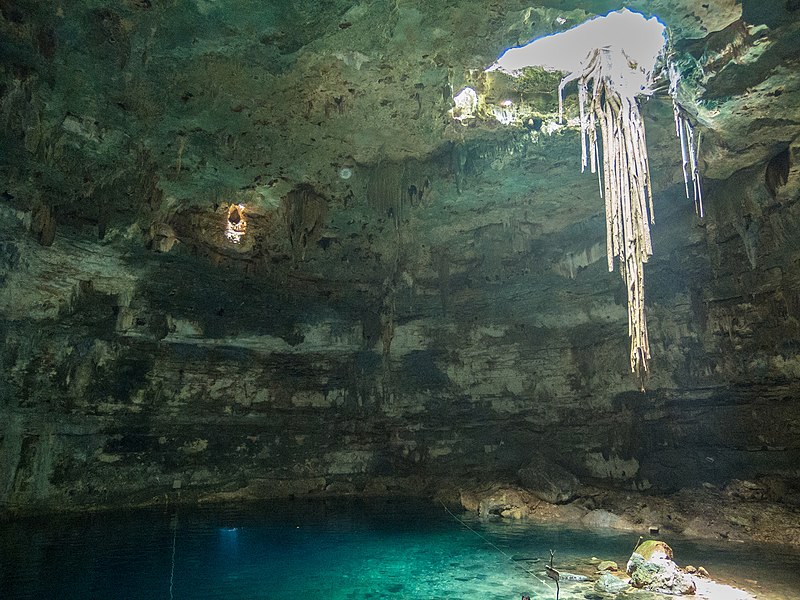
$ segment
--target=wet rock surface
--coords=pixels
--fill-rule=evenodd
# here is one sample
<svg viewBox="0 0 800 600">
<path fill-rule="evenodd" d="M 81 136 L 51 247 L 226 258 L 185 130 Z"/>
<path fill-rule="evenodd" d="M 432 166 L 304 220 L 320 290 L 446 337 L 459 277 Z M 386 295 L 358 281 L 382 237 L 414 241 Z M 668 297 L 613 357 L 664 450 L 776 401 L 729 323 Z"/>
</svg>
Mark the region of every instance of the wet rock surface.
<svg viewBox="0 0 800 600">
<path fill-rule="evenodd" d="M 725 491 L 706 488 L 682 490 L 670 495 L 649 494 L 645 496 L 606 489 L 583 488 L 580 497 L 570 503 L 557 505 L 544 502 L 523 488 L 501 485 L 464 487 L 460 480 L 460 496 L 457 501 L 463 509 L 478 513 L 487 518 L 497 517 L 527 519 L 535 522 L 558 523 L 594 529 L 608 529 L 633 532 L 646 537 L 656 532 L 713 540 L 766 542 L 793 546 L 800 545 L 800 511 L 781 503 L 760 500 L 744 503 L 727 495 Z M 597 565 L 599 570 L 613 566 L 613 560 Z M 439 496 L 446 501 L 455 501 L 443 491 Z"/>
</svg>

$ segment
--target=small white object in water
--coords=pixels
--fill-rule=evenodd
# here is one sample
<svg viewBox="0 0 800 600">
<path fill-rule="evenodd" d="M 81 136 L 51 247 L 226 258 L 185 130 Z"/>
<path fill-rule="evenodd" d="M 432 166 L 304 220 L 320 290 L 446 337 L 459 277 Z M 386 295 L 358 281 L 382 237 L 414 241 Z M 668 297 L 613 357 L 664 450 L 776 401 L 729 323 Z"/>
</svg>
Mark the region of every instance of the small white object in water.
<svg viewBox="0 0 800 600">
<path fill-rule="evenodd" d="M 353 173 L 352 169 L 349 167 L 342 167 L 339 171 L 339 177 L 343 180 L 347 180 L 351 178 Z"/>
</svg>

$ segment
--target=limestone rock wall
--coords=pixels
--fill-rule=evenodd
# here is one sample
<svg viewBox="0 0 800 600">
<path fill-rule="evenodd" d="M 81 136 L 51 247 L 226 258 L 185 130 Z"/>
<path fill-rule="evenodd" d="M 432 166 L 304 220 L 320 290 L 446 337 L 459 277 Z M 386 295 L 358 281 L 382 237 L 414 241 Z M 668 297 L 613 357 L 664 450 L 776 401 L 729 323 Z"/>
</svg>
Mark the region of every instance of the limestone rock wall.
<svg viewBox="0 0 800 600">
<path fill-rule="evenodd" d="M 575 128 L 556 124 L 556 76 L 537 74 L 524 89 L 482 73 L 502 50 L 619 7 L 617 3 L 424 2 L 420 1 L 249 3 L 247 11 L 198 0 L 117 3 L 0 0 L 0 337 L 0 511 L 308 494 L 429 494 L 467 482 L 512 481 L 534 453 L 560 463 L 583 481 L 639 490 L 664 490 L 766 476 L 781 479 L 788 498 L 798 485 L 800 264 L 798 115 L 797 10 L 792 3 L 636 2 L 631 7 L 655 11 L 672 27 L 698 129 L 702 131 L 707 218 L 701 222 L 685 199 L 670 100 L 657 95 L 643 103 L 656 201 L 655 253 L 646 270 L 647 307 L 653 357 L 644 393 L 629 371 L 625 295 L 619 274 L 606 272 L 603 209 L 594 176 L 579 174 L 580 142 Z M 509 93 L 527 103 L 531 120 L 504 129 L 493 118 L 457 123 L 450 115 L 453 94 L 468 83 L 498 103 Z M 228 237 L 232 205 L 246 224 L 242 237 Z M 568 98 L 567 118 L 578 115 Z"/>
<path fill-rule="evenodd" d="M 10 318 L 3 321 L 2 444 L 2 501 L 5 507 L 123 504 L 187 497 L 263 496 L 314 493 L 425 493 L 462 481 L 511 479 L 532 453 L 544 453 L 587 480 L 631 488 L 667 489 L 775 474 L 794 482 L 800 451 L 797 361 L 793 344 L 800 244 L 792 224 L 797 207 L 795 170 L 777 198 L 763 197 L 762 213 L 750 216 L 763 228 L 759 243 L 749 251 L 735 215 L 742 202 L 724 194 L 725 184 L 710 185 L 710 217 L 701 225 L 677 196 L 656 208 L 666 227 L 655 229 L 657 254 L 647 269 L 654 361 L 644 394 L 627 370 L 627 346 L 617 273 L 607 274 L 602 260 L 580 268 L 574 278 L 534 268 L 535 277 L 562 286 L 545 293 L 532 277 L 487 286 L 480 267 L 449 278 L 446 310 L 439 289 L 420 283 L 396 297 L 390 344 L 386 345 L 380 304 L 325 303 L 292 289 L 273 296 L 261 280 L 208 266 L 205 277 L 236 292 L 237 307 L 212 297 L 194 306 L 173 306 L 129 289 L 124 270 L 112 270 L 99 245 L 84 245 L 83 275 L 109 268 L 97 284 L 78 280 L 64 302 L 35 322 Z M 46 249 L 20 235 L 7 254 L 56 253 L 65 239 Z M 520 267 L 536 264 L 535 251 L 505 255 Z M 72 259 L 63 250 L 57 258 L 64 272 Z M 756 181 L 743 197 L 761 193 L 764 183 Z M 17 300 L 27 302 L 44 291 L 32 289 Z M 780 243 L 771 240 L 777 230 L 784 232 Z"/>
</svg>

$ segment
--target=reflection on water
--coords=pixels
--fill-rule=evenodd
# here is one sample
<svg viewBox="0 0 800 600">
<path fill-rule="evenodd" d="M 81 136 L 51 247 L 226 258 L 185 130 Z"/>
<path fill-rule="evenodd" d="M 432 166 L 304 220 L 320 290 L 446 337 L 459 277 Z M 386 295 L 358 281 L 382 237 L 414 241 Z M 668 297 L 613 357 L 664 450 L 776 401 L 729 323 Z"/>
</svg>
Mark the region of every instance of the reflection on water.
<svg viewBox="0 0 800 600">
<path fill-rule="evenodd" d="M 538 526 L 506 521 L 483 522 L 470 514 L 462 517 L 471 530 L 459 523 L 440 506 L 397 500 L 368 502 L 277 503 L 196 509 L 156 510 L 23 520 L 0 524 L 0 590 L 3 598 L 68 599 L 154 599 L 340 599 L 427 598 L 507 600 L 518 599 L 523 592 L 542 599 L 555 596 L 544 580 L 543 568 L 551 548 L 556 549 L 556 564 L 564 570 L 591 573 L 587 560 L 593 556 L 624 564 L 636 542 L 637 535 Z M 678 564 L 704 565 L 715 577 L 748 589 L 765 599 L 800 598 L 800 554 L 791 550 L 729 543 L 717 545 L 667 538 L 675 551 Z M 586 588 L 562 585 L 561 599 L 582 598 Z"/>
</svg>

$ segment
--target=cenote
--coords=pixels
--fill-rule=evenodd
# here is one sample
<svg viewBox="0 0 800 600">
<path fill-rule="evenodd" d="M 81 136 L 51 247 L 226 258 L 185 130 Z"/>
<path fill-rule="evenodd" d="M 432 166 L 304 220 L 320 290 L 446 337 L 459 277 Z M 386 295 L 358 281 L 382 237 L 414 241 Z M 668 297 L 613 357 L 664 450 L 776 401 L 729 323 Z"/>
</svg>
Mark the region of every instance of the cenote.
<svg viewBox="0 0 800 600">
<path fill-rule="evenodd" d="M 0 598 L 332 598 L 548 599 L 593 600 L 688 598 L 800 599 L 800 0 L 0 0 Z"/>
<path fill-rule="evenodd" d="M 449 513 L 441 504 L 399 499 L 370 502 L 348 501 L 277 502 L 218 507 L 143 510 L 21 520 L 0 525 L 2 560 L 0 578 L 6 598 L 229 599 L 325 597 L 333 600 L 383 598 L 431 598 L 505 600 L 522 597 L 555 598 L 555 588 L 544 572 L 553 548 L 555 565 L 569 572 L 594 574 L 598 559 L 625 562 L 637 540 L 636 534 L 541 525 Z M 676 554 L 684 564 L 702 564 L 719 579 L 747 588 L 763 599 L 793 598 L 800 587 L 800 554 L 785 548 L 742 544 L 726 545 L 672 538 Z M 589 584 L 561 583 L 560 598 L 591 598 Z"/>
</svg>

